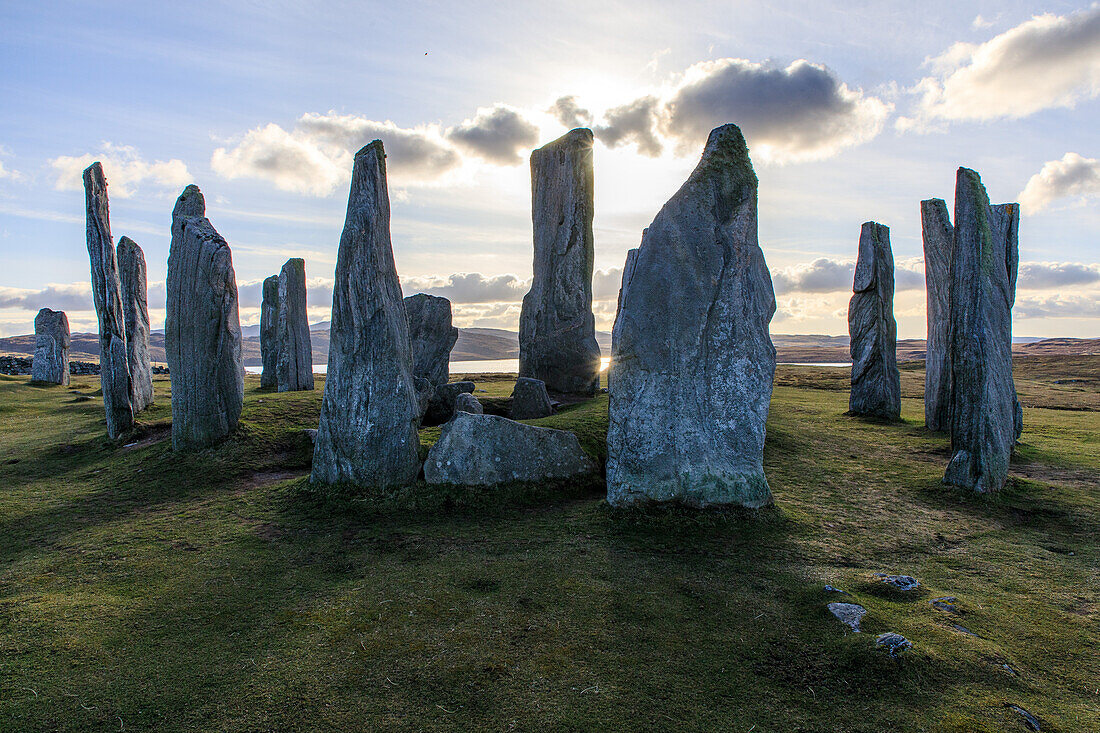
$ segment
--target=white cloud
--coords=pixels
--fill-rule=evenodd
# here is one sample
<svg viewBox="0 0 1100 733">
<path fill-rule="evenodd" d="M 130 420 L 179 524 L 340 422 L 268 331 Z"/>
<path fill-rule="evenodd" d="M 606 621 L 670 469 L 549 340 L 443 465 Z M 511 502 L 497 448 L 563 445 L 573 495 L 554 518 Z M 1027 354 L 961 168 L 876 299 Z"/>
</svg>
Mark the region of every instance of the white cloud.
<svg viewBox="0 0 1100 733">
<path fill-rule="evenodd" d="M 981 44 L 957 43 L 938 56 L 925 61 L 934 74 L 921 80 L 912 91 L 920 96 L 915 116 L 898 119 L 899 130 L 927 130 L 937 120 L 987 120 L 999 118 L 1022 118 L 1048 108 L 1073 108 L 1079 101 L 1100 96 L 1100 3 L 1064 17 L 1051 14 L 1039 15 Z"/>
<path fill-rule="evenodd" d="M 1014 310 L 1014 316 L 1019 319 L 1048 318 L 1100 318 L 1100 294 L 1082 295 L 1060 295 L 1032 296 L 1016 299 Z"/>
<path fill-rule="evenodd" d="M 401 285 L 405 295 L 421 293 L 448 298 L 453 303 L 477 303 L 520 302 L 530 287 L 530 281 L 521 279 L 514 275 L 508 274 L 486 276 L 479 273 L 456 273 L 445 276 L 432 276 L 403 278 Z"/>
<path fill-rule="evenodd" d="M 1018 197 L 1019 202 L 1027 213 L 1036 213 L 1046 208 L 1056 200 L 1073 196 L 1089 197 L 1100 195 L 1100 160 L 1093 158 L 1086 158 L 1074 152 L 1067 152 L 1061 160 L 1047 161 L 1040 171 L 1031 177 Z"/>
<path fill-rule="evenodd" d="M 266 179 L 282 190 L 324 197 L 333 192 L 338 184 L 350 177 L 350 156 L 345 150 L 329 155 L 305 135 L 288 132 L 272 122 L 268 125 L 250 130 L 236 146 L 231 148 L 217 148 L 212 155 L 211 166 L 216 173 L 228 179 L 247 178 Z"/>
<path fill-rule="evenodd" d="M 22 173 L 16 170 L 10 170 L 5 168 L 2 161 L 0 161 L 0 179 L 8 179 L 14 181 L 21 181 L 24 177 Z"/>
<path fill-rule="evenodd" d="M 60 190 L 83 190 L 82 172 L 95 161 L 101 162 L 109 188 L 111 197 L 128 198 L 134 195 L 138 186 L 148 183 L 165 188 L 176 189 L 191 183 L 192 178 L 185 164 L 179 159 L 149 162 L 142 158 L 135 147 L 104 142 L 98 154 L 87 153 L 80 156 L 60 156 L 49 161 L 56 174 L 55 189 Z"/>
<path fill-rule="evenodd" d="M 497 104 L 490 108 L 480 108 L 475 117 L 445 131 L 447 138 L 472 153 L 492 163 L 500 165 L 516 165 L 525 161 L 523 155 L 538 143 L 539 128 L 524 117 L 521 112 L 507 105 Z"/>
</svg>

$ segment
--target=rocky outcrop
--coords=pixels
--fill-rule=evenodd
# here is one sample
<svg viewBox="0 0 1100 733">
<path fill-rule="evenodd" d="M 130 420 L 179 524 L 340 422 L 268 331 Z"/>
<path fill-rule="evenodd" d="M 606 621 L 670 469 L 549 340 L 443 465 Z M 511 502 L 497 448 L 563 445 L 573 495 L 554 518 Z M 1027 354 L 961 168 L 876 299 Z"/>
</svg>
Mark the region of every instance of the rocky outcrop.
<svg viewBox="0 0 1100 733">
<path fill-rule="evenodd" d="M 624 283 L 614 333 L 616 341 L 609 379 L 610 403 L 607 470 L 608 502 L 617 506 L 656 501 L 679 501 L 696 507 L 728 503 L 760 508 L 773 500 L 761 465 L 775 362 L 775 350 L 768 331 L 775 304 L 770 276 L 757 240 L 757 182 L 740 129 L 732 124 L 712 130 L 698 167 L 649 225 Z"/>
<path fill-rule="evenodd" d="M 449 359 L 451 351 L 458 338 L 458 329 L 452 326 L 452 312 L 450 300 L 421 293 L 404 298 L 404 307 L 408 318 L 410 339 L 413 358 L 413 376 L 426 379 L 434 386 L 445 384 L 449 381 Z"/>
<path fill-rule="evenodd" d="M 484 409 L 481 403 L 473 394 L 464 392 L 457 395 L 455 401 L 455 412 L 464 412 L 474 414 L 484 414 Z"/>
<path fill-rule="evenodd" d="M 48 384 L 68 385 L 70 381 L 69 352 L 71 343 L 69 326 L 66 314 L 62 311 L 56 311 L 44 308 L 39 311 L 34 320 L 35 334 L 35 349 L 31 370 L 32 382 Z"/>
<path fill-rule="evenodd" d="M 1018 253 L 1015 231 L 1018 224 L 1018 207 L 1014 204 L 992 207 L 977 172 L 960 167 L 956 180 L 955 233 L 951 265 L 950 339 L 951 395 L 950 421 L 952 456 L 943 481 L 983 493 L 1001 490 L 1007 478 L 1009 460 L 1016 437 L 1017 403 L 1012 373 L 1011 346 L 1011 318 Z"/>
<path fill-rule="evenodd" d="M 521 481 L 542 481 L 550 479 L 562 479 L 594 471 L 596 466 L 583 452 L 573 432 L 531 426 L 498 416 L 458 412 L 453 419 L 443 426 L 439 439 L 430 450 L 424 468 L 428 484 L 492 485 Z"/>
<path fill-rule="evenodd" d="M 278 337 L 279 315 L 279 275 L 273 275 L 263 280 L 260 322 L 260 335 L 262 370 L 259 385 L 263 388 L 277 388 L 278 384 L 277 374 L 279 351 Z"/>
<path fill-rule="evenodd" d="M 582 127 L 531 153 L 533 238 L 534 246 L 533 277 L 531 289 L 524 298 L 521 311 L 519 375 L 543 380 L 550 391 L 593 395 L 599 386 L 600 350 L 596 340 L 592 309 L 593 241 L 593 132 Z"/>
<path fill-rule="evenodd" d="M 941 198 L 921 201 L 922 233 L 926 281 L 927 327 L 924 406 L 926 428 L 936 431 L 949 430 L 950 394 L 950 315 L 951 259 L 954 242 L 954 232 L 945 202 Z"/>
<path fill-rule="evenodd" d="M 514 420 L 534 419 L 548 416 L 554 413 L 545 383 L 537 379 L 525 377 L 518 377 L 511 396 L 510 417 Z"/>
<path fill-rule="evenodd" d="M 126 339 L 126 331 L 116 253 L 110 230 L 107 186 L 100 162 L 95 162 L 82 173 L 86 197 L 86 237 L 91 266 L 91 283 L 98 320 L 101 369 L 100 373 L 108 436 L 114 438 L 133 427 L 134 422 Z"/>
<path fill-rule="evenodd" d="M 852 364 L 849 414 L 893 420 L 899 419 L 901 404 L 900 375 L 896 362 L 897 327 L 893 312 L 894 280 L 894 263 L 889 237 L 889 228 L 875 222 L 867 222 L 862 225 L 853 291 L 848 310 L 848 318 Z"/>
<path fill-rule="evenodd" d="M 853 633 L 861 633 L 861 622 L 863 617 L 867 612 L 865 608 L 859 604 L 840 602 L 832 602 L 827 604 L 827 610 L 842 623 L 848 627 Z"/>
<path fill-rule="evenodd" d="M 123 311 L 125 322 L 128 363 L 130 374 L 132 407 L 136 414 L 154 402 L 154 395 L 150 354 L 150 320 L 148 310 L 147 277 L 145 257 L 140 246 L 130 238 L 122 236 L 117 245 L 117 260 L 119 269 Z"/>
<path fill-rule="evenodd" d="M 472 393 L 475 388 L 475 383 L 471 381 L 462 381 L 436 386 L 429 400 L 426 412 L 423 416 L 423 426 L 435 426 L 447 422 L 454 415 L 456 402 L 458 395 L 464 393 Z"/>
<path fill-rule="evenodd" d="M 277 337 L 278 350 L 277 359 L 277 387 L 279 392 L 307 390 L 314 389 L 311 345 L 307 311 L 304 259 L 291 258 L 282 267 L 278 282 L 278 299 L 279 303 Z"/>
<path fill-rule="evenodd" d="M 172 238 L 168 260 L 165 347 L 171 377 L 172 431 L 173 449 L 194 450 L 212 445 L 236 429 L 243 404 L 243 370 L 237 287 L 230 248 L 205 216 L 205 199 L 195 185 L 189 185 L 177 200 L 172 219 Z"/>
<path fill-rule="evenodd" d="M 408 327 L 390 240 L 390 213 L 383 142 L 375 140 L 355 155 L 345 224 L 340 242 L 333 290 L 329 358 L 311 477 L 313 483 L 330 484 L 340 482 L 379 487 L 408 485 L 415 481 L 420 470 L 417 391 L 414 385 Z"/>
</svg>

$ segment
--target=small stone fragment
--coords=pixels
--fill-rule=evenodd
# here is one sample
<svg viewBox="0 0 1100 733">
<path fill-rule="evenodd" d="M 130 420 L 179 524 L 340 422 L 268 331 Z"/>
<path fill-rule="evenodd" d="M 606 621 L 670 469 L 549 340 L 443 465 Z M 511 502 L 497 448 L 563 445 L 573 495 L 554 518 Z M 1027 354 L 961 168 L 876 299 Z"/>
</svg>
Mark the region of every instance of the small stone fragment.
<svg viewBox="0 0 1100 733">
<path fill-rule="evenodd" d="M 900 634 L 893 632 L 887 632 L 880 635 L 876 638 L 876 647 L 884 648 L 891 657 L 896 657 L 906 650 L 912 648 L 912 643 Z"/>
<path fill-rule="evenodd" d="M 404 298 L 403 304 L 408 318 L 410 339 L 413 357 L 413 376 L 426 379 L 434 386 L 445 384 L 449 381 L 449 359 L 451 351 L 459 335 L 458 329 L 452 326 L 452 310 L 450 301 L 446 298 L 421 293 Z"/>
<path fill-rule="evenodd" d="M 1015 704 L 1007 704 L 1006 706 L 1021 717 L 1026 726 L 1032 731 L 1040 731 L 1041 729 L 1039 720 L 1027 710 Z"/>
<path fill-rule="evenodd" d="M 308 320 L 304 260 L 300 258 L 291 258 L 283 265 L 279 278 L 277 343 L 278 353 L 276 374 L 278 392 L 314 390 L 311 341 Z"/>
<path fill-rule="evenodd" d="M 845 591 L 836 587 L 826 584 L 823 589 L 827 592 L 833 592 L 847 595 L 851 595 Z"/>
<path fill-rule="evenodd" d="M 456 396 L 455 407 L 455 412 L 464 412 L 474 414 L 484 414 L 484 409 L 481 403 L 473 394 L 467 393 L 461 393 Z"/>
<path fill-rule="evenodd" d="M 450 420 L 455 413 L 455 407 L 457 396 L 463 393 L 472 393 L 476 387 L 473 381 L 462 381 L 435 386 L 422 422 L 426 426 L 440 425 Z"/>
<path fill-rule="evenodd" d="M 594 471 L 595 465 L 584 453 L 576 437 L 572 432 L 532 426 L 498 416 L 458 412 L 442 429 L 439 440 L 431 448 L 424 469 L 428 484 L 492 485 L 521 481 L 538 481 L 567 478 Z"/>
<path fill-rule="evenodd" d="M 873 221 L 862 224 L 852 298 L 849 305 L 848 318 L 852 364 L 849 414 L 892 420 L 899 420 L 901 404 L 900 373 L 896 364 L 897 328 L 893 312 L 894 282 L 894 263 L 889 237 L 889 228 Z"/>
<path fill-rule="evenodd" d="M 940 610 L 953 614 L 958 614 L 957 604 L 957 598 L 950 596 L 930 600 L 929 603 L 939 610 Z"/>
<path fill-rule="evenodd" d="M 70 329 L 65 312 L 42 308 L 34 319 L 35 333 L 35 348 L 31 372 L 32 382 L 47 384 L 69 385 L 70 381 L 69 353 L 71 344 Z"/>
<path fill-rule="evenodd" d="M 828 610 L 839 620 L 854 632 L 858 633 L 862 632 L 860 627 L 862 617 L 867 613 L 866 609 L 860 605 L 851 603 L 832 602 L 827 605 Z"/>
<path fill-rule="evenodd" d="M 980 638 L 979 635 L 971 631 L 965 627 L 961 625 L 956 623 L 952 623 L 951 625 L 953 629 L 965 635 L 971 636 L 976 638 Z"/>
<path fill-rule="evenodd" d="M 875 577 L 880 578 L 881 582 L 892 586 L 902 591 L 910 591 L 918 589 L 920 585 L 919 581 L 912 576 L 904 575 L 890 575 L 876 572 Z"/>
<path fill-rule="evenodd" d="M 542 380 L 526 377 L 518 377 L 513 391 L 510 412 L 510 417 L 514 420 L 534 419 L 548 416 L 554 413 L 545 384 Z"/>
<path fill-rule="evenodd" d="M 144 409 L 154 402 L 154 395 L 149 344 L 150 336 L 150 320 L 148 310 L 147 277 L 146 262 L 140 245 L 124 235 L 118 242 L 117 254 L 123 310 L 125 320 L 128 363 L 130 373 L 132 406 L 135 413 Z"/>
<path fill-rule="evenodd" d="M 279 307 L 279 275 L 274 275 L 265 279 L 263 283 L 260 323 L 260 334 L 262 369 L 260 380 L 260 386 L 266 388 L 277 388 L 278 382 L 277 374 L 279 350 L 278 341 Z"/>
</svg>

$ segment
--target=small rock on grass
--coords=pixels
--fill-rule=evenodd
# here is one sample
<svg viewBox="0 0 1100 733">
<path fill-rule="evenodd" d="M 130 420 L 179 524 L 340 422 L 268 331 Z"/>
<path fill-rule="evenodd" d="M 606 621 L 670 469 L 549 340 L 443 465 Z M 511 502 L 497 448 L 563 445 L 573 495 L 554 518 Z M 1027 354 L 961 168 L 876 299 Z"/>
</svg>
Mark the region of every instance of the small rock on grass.
<svg viewBox="0 0 1100 733">
<path fill-rule="evenodd" d="M 1006 704 L 1008 708 L 1022 717 L 1025 724 L 1029 730 L 1036 731 L 1040 731 L 1041 729 L 1039 720 L 1027 710 L 1015 704 Z"/>
<path fill-rule="evenodd" d="M 952 596 L 947 596 L 930 600 L 929 602 L 933 607 L 951 614 L 958 614 L 959 612 L 957 606 L 955 605 L 957 602 L 957 598 Z"/>
<path fill-rule="evenodd" d="M 855 633 L 860 633 L 860 626 L 862 617 L 867 613 L 865 608 L 857 604 L 847 603 L 834 602 L 827 604 L 828 610 L 839 620 L 847 626 Z"/>
<path fill-rule="evenodd" d="M 880 578 L 883 583 L 890 585 L 902 591 L 910 591 L 918 589 L 920 585 L 919 581 L 914 577 L 906 575 L 890 575 L 883 573 L 876 573 L 875 577 Z"/>
<path fill-rule="evenodd" d="M 895 632 L 887 632 L 880 635 L 876 638 L 876 647 L 883 647 L 891 657 L 896 657 L 907 649 L 912 648 L 912 643 L 903 636 Z"/>
</svg>

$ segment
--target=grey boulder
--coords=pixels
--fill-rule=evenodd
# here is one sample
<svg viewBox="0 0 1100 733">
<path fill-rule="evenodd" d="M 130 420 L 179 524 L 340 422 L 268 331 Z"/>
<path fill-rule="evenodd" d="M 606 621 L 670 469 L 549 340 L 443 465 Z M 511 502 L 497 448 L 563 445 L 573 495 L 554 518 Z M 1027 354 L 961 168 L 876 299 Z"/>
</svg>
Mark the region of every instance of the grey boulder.
<svg viewBox="0 0 1100 733">
<path fill-rule="evenodd" d="M 404 307 L 408 318 L 410 341 L 413 357 L 413 376 L 427 379 L 433 386 L 445 384 L 449 381 L 449 359 L 451 351 L 459 335 L 458 329 L 452 326 L 452 310 L 450 300 L 421 293 L 404 298 Z"/>
<path fill-rule="evenodd" d="M 279 392 L 307 390 L 314 389 L 311 342 L 308 322 L 304 260 L 299 258 L 290 258 L 282 267 L 278 282 L 278 300 L 279 304 L 277 328 L 277 387 Z"/>
<path fill-rule="evenodd" d="M 278 384 L 277 374 L 279 353 L 278 335 L 279 315 L 279 275 L 273 275 L 263 280 L 260 322 L 260 335 L 262 370 L 260 380 L 261 387 L 268 388 L 277 388 Z"/>
<path fill-rule="evenodd" d="M 867 222 L 862 225 L 852 296 L 848 311 L 848 318 L 852 364 L 849 414 L 893 420 L 899 419 L 901 404 L 900 374 L 896 362 L 897 327 L 893 312 L 894 280 L 894 263 L 889 237 L 889 228 L 875 222 Z"/>
<path fill-rule="evenodd" d="M 457 395 L 455 402 L 455 409 L 456 413 L 461 412 L 476 414 L 484 414 L 484 409 L 479 400 L 472 393 L 461 393 Z"/>
<path fill-rule="evenodd" d="M 147 274 L 144 253 L 138 244 L 124 235 L 118 242 L 117 253 L 122 300 L 126 331 L 128 362 L 130 372 L 132 405 L 135 413 L 144 409 L 154 402 L 152 371 L 149 345 L 150 337 L 150 319 L 148 311 Z"/>
<path fill-rule="evenodd" d="M 511 396 L 510 417 L 514 420 L 536 419 L 553 414 L 553 407 L 545 383 L 537 379 L 526 377 L 518 377 Z"/>
<path fill-rule="evenodd" d="M 70 330 L 66 314 L 62 311 L 55 311 L 43 307 L 34 318 L 35 336 L 35 351 L 33 356 L 31 375 L 33 383 L 68 385 L 70 381 L 69 354 L 71 343 Z"/>
<path fill-rule="evenodd" d="M 424 468 L 426 481 L 430 484 L 491 485 L 520 481 L 536 481 L 567 478 L 595 471 L 595 465 L 583 452 L 576 437 L 572 432 L 531 426 L 498 416 L 458 412 L 453 419 L 443 426 L 439 439 L 430 450 Z"/>
<path fill-rule="evenodd" d="M 613 333 L 615 345 L 609 376 L 610 401 L 607 474 L 608 502 L 616 506 L 648 502 L 677 501 L 694 506 L 732 504 L 758 508 L 773 501 L 762 466 L 765 431 L 775 367 L 775 351 L 768 329 L 775 307 L 774 292 L 757 234 L 757 184 L 743 136 L 734 124 L 713 129 L 695 171 L 652 221 L 624 274 L 620 305 Z"/>
<path fill-rule="evenodd" d="M 108 436 L 114 438 L 133 427 L 134 422 L 126 339 L 126 331 L 117 258 L 110 230 L 107 186 L 100 162 L 95 162 L 82 173 L 86 200 L 86 237 L 91 266 L 91 284 L 98 320 L 100 355 L 100 373 Z"/>
<path fill-rule="evenodd" d="M 390 213 L 384 149 L 381 140 L 374 140 L 355 154 L 345 223 L 338 252 L 333 293 L 328 365 L 310 480 L 317 484 L 347 483 L 381 488 L 414 484 L 420 469 L 418 425 L 419 421 L 418 392 L 414 384 L 408 326 L 394 260 L 390 232 Z"/>
<path fill-rule="evenodd" d="M 165 347 L 172 388 L 172 441 L 174 450 L 196 450 L 212 445 L 236 429 L 243 406 L 243 381 L 242 340 L 239 319 L 237 287 L 230 248 L 206 217 L 204 197 L 195 185 L 188 185 L 180 196 L 173 211 L 172 232 L 167 275 L 167 310 L 165 324 Z"/>
<path fill-rule="evenodd" d="M 839 602 L 832 602 L 827 604 L 827 608 L 831 614 L 844 624 L 852 631 L 856 633 L 861 633 L 861 622 L 862 618 L 867 612 L 865 608 L 858 604 Z"/>
<path fill-rule="evenodd" d="M 530 160 L 532 183 L 532 216 L 534 253 L 532 286 L 521 303 L 519 375 L 543 380 L 548 389 L 560 393 L 594 394 L 599 384 L 600 350 L 596 340 L 592 300 L 592 282 L 594 255 L 593 232 L 593 133 L 590 129 L 579 128 L 532 152 Z"/>
<path fill-rule="evenodd" d="M 895 632 L 887 632 L 878 636 L 875 643 L 877 647 L 882 649 L 888 653 L 890 657 L 896 657 L 906 650 L 912 648 L 913 644 L 903 636 Z"/>
<path fill-rule="evenodd" d="M 472 393 L 475 388 L 475 383 L 471 381 L 460 381 L 436 386 L 429 399 L 428 406 L 423 418 L 423 425 L 428 426 L 435 426 L 447 422 L 454 415 L 456 402 L 458 395 L 464 393 Z"/>
</svg>

